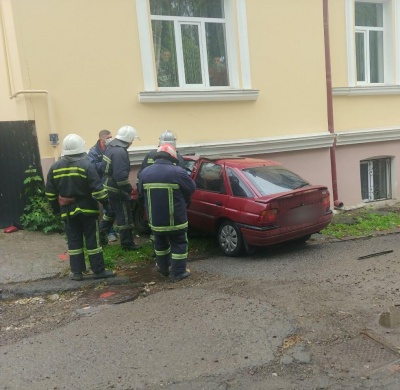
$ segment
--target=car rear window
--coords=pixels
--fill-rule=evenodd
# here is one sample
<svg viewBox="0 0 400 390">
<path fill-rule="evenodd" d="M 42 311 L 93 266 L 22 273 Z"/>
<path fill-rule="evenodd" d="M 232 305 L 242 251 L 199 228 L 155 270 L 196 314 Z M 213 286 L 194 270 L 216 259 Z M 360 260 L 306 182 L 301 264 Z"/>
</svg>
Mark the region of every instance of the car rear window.
<svg viewBox="0 0 400 390">
<path fill-rule="evenodd" d="M 282 167 L 272 166 L 261 166 L 257 167 L 244 169 L 242 171 L 246 177 L 257 189 L 262 195 L 262 196 L 271 195 L 292 190 L 303 187 L 309 184 L 309 183 L 296 174 Z"/>
</svg>

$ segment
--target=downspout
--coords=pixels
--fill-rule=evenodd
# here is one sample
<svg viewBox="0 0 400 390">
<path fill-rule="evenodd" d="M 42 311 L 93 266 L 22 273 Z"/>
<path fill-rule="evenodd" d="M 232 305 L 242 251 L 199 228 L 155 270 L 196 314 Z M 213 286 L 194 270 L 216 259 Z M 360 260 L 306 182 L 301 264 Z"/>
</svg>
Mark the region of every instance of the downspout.
<svg viewBox="0 0 400 390">
<path fill-rule="evenodd" d="M 323 0 L 323 9 L 324 31 L 325 64 L 326 70 L 326 79 L 327 101 L 327 109 L 328 129 L 331 134 L 335 134 L 334 127 L 333 102 L 332 93 L 332 81 L 331 68 L 330 49 L 329 26 L 328 4 L 328 0 Z M 333 199 L 335 208 L 341 208 L 345 205 L 339 199 L 338 195 L 337 180 L 336 157 L 336 137 L 334 137 L 333 143 L 330 149 L 331 172 L 332 180 Z"/>
</svg>

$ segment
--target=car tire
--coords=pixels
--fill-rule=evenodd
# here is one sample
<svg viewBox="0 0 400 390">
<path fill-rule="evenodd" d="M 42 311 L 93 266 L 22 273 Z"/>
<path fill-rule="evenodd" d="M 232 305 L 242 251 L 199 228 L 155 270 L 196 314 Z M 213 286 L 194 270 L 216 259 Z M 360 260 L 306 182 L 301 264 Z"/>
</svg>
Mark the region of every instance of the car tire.
<svg viewBox="0 0 400 390">
<path fill-rule="evenodd" d="M 139 234 L 149 234 L 151 233 L 151 229 L 149 227 L 147 218 L 145 208 L 143 204 L 137 204 L 135 208 L 134 207 L 133 216 L 134 224 L 136 229 Z"/>
<path fill-rule="evenodd" d="M 219 245 L 222 250 L 226 256 L 235 257 L 241 255 L 244 245 L 243 238 L 239 228 L 234 222 L 228 221 L 224 221 L 220 226 L 218 230 L 218 239 Z"/>
</svg>

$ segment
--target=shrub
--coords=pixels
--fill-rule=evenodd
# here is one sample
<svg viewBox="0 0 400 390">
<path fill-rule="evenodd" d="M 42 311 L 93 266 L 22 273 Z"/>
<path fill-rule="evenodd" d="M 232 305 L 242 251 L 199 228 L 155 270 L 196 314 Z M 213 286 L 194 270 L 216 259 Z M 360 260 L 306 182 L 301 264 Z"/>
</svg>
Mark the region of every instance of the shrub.
<svg viewBox="0 0 400 390">
<path fill-rule="evenodd" d="M 23 183 L 24 185 L 24 193 L 27 200 L 26 204 L 24 208 L 24 212 L 20 219 L 23 227 L 28 230 L 33 231 L 43 231 L 44 233 L 53 232 L 59 232 L 63 231 L 63 224 L 59 217 L 54 215 L 49 202 L 45 194 L 45 189 L 43 179 L 37 172 L 36 168 L 29 166 L 29 169 L 25 171 L 26 177 Z"/>
</svg>

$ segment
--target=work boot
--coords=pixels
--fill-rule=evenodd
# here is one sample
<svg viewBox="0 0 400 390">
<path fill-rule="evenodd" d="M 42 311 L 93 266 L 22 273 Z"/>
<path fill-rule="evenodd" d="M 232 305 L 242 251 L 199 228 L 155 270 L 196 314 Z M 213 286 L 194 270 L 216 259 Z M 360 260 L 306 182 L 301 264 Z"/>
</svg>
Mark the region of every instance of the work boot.
<svg viewBox="0 0 400 390">
<path fill-rule="evenodd" d="M 134 243 L 133 244 L 124 246 L 122 246 L 122 250 L 125 251 L 136 251 L 140 249 L 141 247 L 141 245 L 138 245 Z"/>
<path fill-rule="evenodd" d="M 83 274 L 81 272 L 77 273 L 73 273 L 71 272 L 69 276 L 69 279 L 72 280 L 79 281 L 83 280 Z"/>
<path fill-rule="evenodd" d="M 103 271 L 98 273 L 94 273 L 93 276 L 94 280 L 95 279 L 109 278 L 117 276 L 117 274 L 110 270 L 105 270 Z"/>
<path fill-rule="evenodd" d="M 190 274 L 189 270 L 186 270 L 186 272 L 173 276 L 172 275 L 172 280 L 173 282 L 177 282 L 182 280 L 191 276 L 191 272 Z"/>
<path fill-rule="evenodd" d="M 162 275 L 166 277 L 169 277 L 170 275 L 170 271 L 168 269 L 166 270 L 159 268 L 159 267 L 157 264 L 155 268 L 156 270 L 156 271 L 160 273 Z"/>
</svg>

